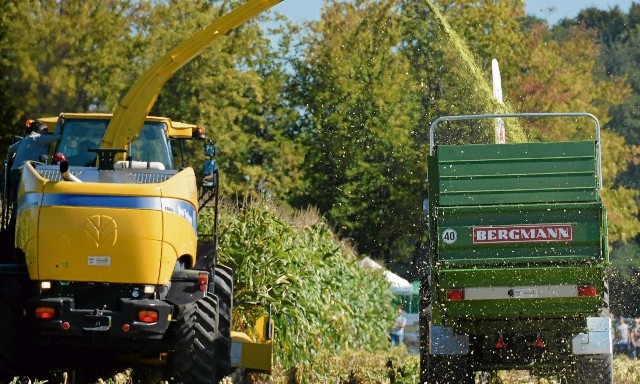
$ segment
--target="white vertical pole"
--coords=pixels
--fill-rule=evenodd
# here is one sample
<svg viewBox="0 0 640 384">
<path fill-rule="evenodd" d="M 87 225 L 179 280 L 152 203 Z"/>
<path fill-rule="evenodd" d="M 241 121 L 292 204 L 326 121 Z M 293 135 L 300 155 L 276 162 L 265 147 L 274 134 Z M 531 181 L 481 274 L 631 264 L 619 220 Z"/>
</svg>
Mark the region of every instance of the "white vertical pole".
<svg viewBox="0 0 640 384">
<path fill-rule="evenodd" d="M 499 104 L 503 104 L 501 78 L 498 62 L 495 58 L 492 62 L 493 95 Z M 495 128 L 495 142 L 498 144 L 504 144 L 506 140 L 506 135 L 504 122 L 502 118 L 497 118 Z"/>
</svg>

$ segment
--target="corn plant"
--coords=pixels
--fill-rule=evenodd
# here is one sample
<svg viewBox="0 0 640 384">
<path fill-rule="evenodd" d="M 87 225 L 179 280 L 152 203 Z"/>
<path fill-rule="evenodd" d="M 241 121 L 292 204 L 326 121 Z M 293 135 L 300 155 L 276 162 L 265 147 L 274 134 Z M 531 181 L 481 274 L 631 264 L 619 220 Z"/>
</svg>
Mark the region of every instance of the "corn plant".
<svg viewBox="0 0 640 384">
<path fill-rule="evenodd" d="M 362 269 L 354 253 L 338 239 L 325 222 L 318 217 L 312 223 L 307 216 L 304 224 L 297 225 L 290 219 L 285 218 L 274 208 L 263 203 L 250 205 L 244 209 L 224 208 L 220 218 L 220 261 L 233 267 L 235 271 L 234 316 L 234 329 L 249 330 L 255 319 L 271 307 L 276 330 L 274 349 L 274 363 L 286 367 L 292 367 L 302 362 L 312 362 L 321 351 L 339 352 L 354 349 L 376 350 L 387 347 L 387 333 L 393 316 L 392 299 L 388 282 L 381 272 Z M 201 215 L 202 227 L 210 226 L 211 216 Z"/>
</svg>

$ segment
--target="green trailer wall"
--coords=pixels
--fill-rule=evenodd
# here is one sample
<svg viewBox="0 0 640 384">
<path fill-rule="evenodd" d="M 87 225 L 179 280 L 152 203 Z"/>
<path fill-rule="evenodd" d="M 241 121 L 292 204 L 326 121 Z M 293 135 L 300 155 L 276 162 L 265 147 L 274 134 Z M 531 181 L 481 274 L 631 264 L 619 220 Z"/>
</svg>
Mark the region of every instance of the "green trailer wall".
<svg viewBox="0 0 640 384">
<path fill-rule="evenodd" d="M 431 274 L 434 288 L 432 292 L 434 323 L 461 328 L 462 323 L 472 327 L 473 320 L 510 319 L 545 319 L 594 316 L 601 307 L 606 289 L 604 283 L 605 266 L 608 262 L 606 238 L 606 213 L 598 194 L 596 147 L 595 142 L 565 142 L 561 143 L 544 143 L 438 146 L 429 158 L 429 206 Z M 491 297 L 490 287 L 550 287 L 547 295 L 542 288 L 532 297 L 447 301 L 446 288 L 472 288 Z M 553 292 L 588 284 L 595 285 L 597 297 L 573 297 Z"/>
</svg>

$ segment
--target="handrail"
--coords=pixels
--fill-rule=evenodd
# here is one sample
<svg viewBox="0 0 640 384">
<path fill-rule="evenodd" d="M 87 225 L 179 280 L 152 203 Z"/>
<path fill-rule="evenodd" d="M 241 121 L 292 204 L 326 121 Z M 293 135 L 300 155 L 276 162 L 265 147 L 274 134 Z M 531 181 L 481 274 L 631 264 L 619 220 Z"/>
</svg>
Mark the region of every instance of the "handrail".
<svg viewBox="0 0 640 384">
<path fill-rule="evenodd" d="M 561 112 L 559 113 L 515 113 L 493 114 L 459 115 L 442 116 L 432 121 L 429 130 L 429 155 L 433 157 L 435 145 L 435 129 L 438 124 L 445 121 L 478 120 L 483 119 L 506 118 L 521 118 L 532 117 L 536 118 L 551 117 L 583 117 L 592 119 L 595 123 L 596 135 L 597 166 L 598 180 L 598 185 L 599 189 L 603 189 L 602 170 L 601 145 L 601 127 L 597 118 L 592 114 L 584 112 Z"/>
</svg>

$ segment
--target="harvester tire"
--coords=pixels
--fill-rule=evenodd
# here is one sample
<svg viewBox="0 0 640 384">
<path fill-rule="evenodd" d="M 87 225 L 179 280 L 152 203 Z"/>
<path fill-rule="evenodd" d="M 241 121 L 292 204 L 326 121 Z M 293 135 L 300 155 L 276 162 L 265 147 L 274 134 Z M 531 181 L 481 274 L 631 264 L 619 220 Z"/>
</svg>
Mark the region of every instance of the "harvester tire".
<svg viewBox="0 0 640 384">
<path fill-rule="evenodd" d="M 572 382 L 578 384 L 613 384 L 613 361 L 612 354 L 595 354 L 593 355 L 579 355 L 575 356 L 576 361 L 575 370 L 575 374 Z"/>
<path fill-rule="evenodd" d="M 231 373 L 230 361 L 231 339 L 232 314 L 233 306 L 233 270 L 229 267 L 222 265 L 215 266 L 214 280 L 214 294 L 218 297 L 219 311 L 219 320 L 218 324 L 219 332 L 219 336 L 216 340 L 216 375 L 218 381 Z"/>
<path fill-rule="evenodd" d="M 17 311 L 8 303 L 0 300 L 0 329 L 3 329 L 0 333 L 0 382 L 12 382 L 13 377 L 18 374 L 18 364 L 19 360 L 18 351 L 18 327 L 19 323 Z"/>
<path fill-rule="evenodd" d="M 176 342 L 173 360 L 173 382 L 185 384 L 214 384 L 218 383 L 216 376 L 216 341 L 219 336 L 218 327 L 218 305 L 217 298 L 213 295 L 209 295 L 197 301 L 181 306 L 176 325 Z"/>
</svg>

